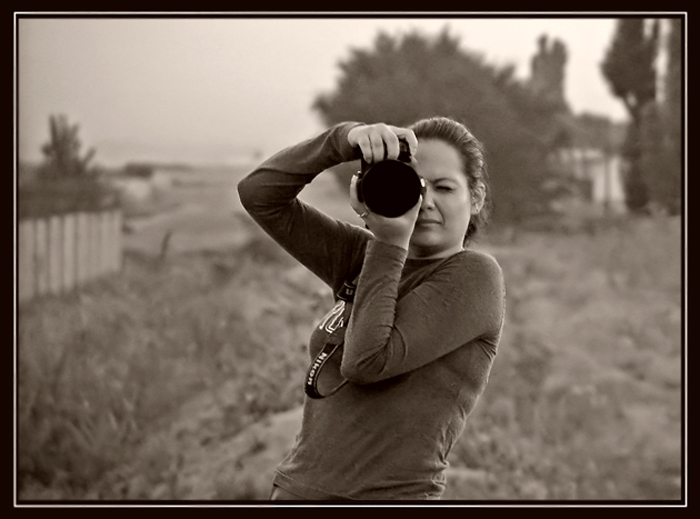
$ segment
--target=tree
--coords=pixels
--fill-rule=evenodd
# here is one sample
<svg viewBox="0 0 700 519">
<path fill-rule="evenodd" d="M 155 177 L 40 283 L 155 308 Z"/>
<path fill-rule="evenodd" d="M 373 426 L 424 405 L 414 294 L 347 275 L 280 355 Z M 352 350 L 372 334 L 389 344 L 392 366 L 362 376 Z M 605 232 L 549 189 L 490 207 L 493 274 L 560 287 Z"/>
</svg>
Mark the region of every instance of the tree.
<svg viewBox="0 0 700 519">
<path fill-rule="evenodd" d="M 642 148 L 643 120 L 646 107 L 656 99 L 656 71 L 654 67 L 658 41 L 658 23 L 653 21 L 648 32 L 645 18 L 633 18 L 619 19 L 611 46 L 608 50 L 601 67 L 604 76 L 610 84 L 613 94 L 623 102 L 630 116 L 630 122 L 623 150 L 623 154 L 629 166 L 625 181 L 626 201 L 628 208 L 632 211 L 638 212 L 645 209 L 649 200 L 649 189 L 643 178 L 641 160 Z"/>
<path fill-rule="evenodd" d="M 651 195 L 656 204 L 670 214 L 679 214 L 681 210 L 681 187 L 683 168 L 683 127 L 682 76 L 682 48 L 683 30 L 680 17 L 668 20 L 669 26 L 668 38 L 666 44 L 668 58 L 664 80 L 664 97 L 658 105 L 659 131 L 655 142 L 659 148 L 659 168 L 646 170 L 645 175 L 651 187 Z"/>
<path fill-rule="evenodd" d="M 545 188 L 554 173 L 548 169 L 546 157 L 557 136 L 556 125 L 552 124 L 559 108 L 546 99 L 538 98 L 529 87 L 516 80 L 513 67 L 498 68 L 485 64 L 480 56 L 462 51 L 459 46 L 459 40 L 444 30 L 432 39 L 414 31 L 394 38 L 380 31 L 371 50 L 353 49 L 349 57 L 339 64 L 341 73 L 334 91 L 317 97 L 313 105 L 327 125 L 348 120 L 406 125 L 424 117 L 439 115 L 449 116 L 464 122 L 485 145 L 495 203 L 494 219 L 513 222 L 548 210 L 553 193 Z"/>
<path fill-rule="evenodd" d="M 97 168 L 89 166 L 95 154 L 94 148 L 81 157 L 81 143 L 78 137 L 79 125 L 69 124 L 66 115 L 50 116 L 49 122 L 50 140 L 41 147 L 44 158 L 38 169 L 36 181 L 26 182 L 19 186 L 18 214 L 20 218 L 41 217 L 56 214 L 79 211 L 94 211 L 118 205 L 118 199 L 114 190 L 101 181 Z"/>
<path fill-rule="evenodd" d="M 565 65 L 568 57 L 565 45 L 557 38 L 550 43 L 546 35 L 542 35 L 538 40 L 538 52 L 531 60 L 531 87 L 538 97 L 546 98 L 553 103 L 559 103 L 564 111 L 568 111 L 566 104 L 564 93 Z"/>
<path fill-rule="evenodd" d="M 78 138 L 79 124 L 69 125 L 66 115 L 52 116 L 49 121 L 50 140 L 41 147 L 44 157 L 44 162 L 41 168 L 41 174 L 43 178 L 53 178 L 84 177 L 92 172 L 88 166 L 95 154 L 95 149 L 90 149 L 84 157 L 80 157 L 81 142 Z"/>
</svg>

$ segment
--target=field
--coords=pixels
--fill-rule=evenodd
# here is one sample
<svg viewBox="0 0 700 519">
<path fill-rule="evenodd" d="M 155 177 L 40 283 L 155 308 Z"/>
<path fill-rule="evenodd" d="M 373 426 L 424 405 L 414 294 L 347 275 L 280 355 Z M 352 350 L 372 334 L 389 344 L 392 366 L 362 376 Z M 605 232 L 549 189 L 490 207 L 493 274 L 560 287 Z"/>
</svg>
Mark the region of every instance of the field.
<svg viewBox="0 0 700 519">
<path fill-rule="evenodd" d="M 19 308 L 17 319 L 17 488 L 19 501 L 111 500 L 265 500 L 270 472 L 295 434 L 307 360 L 305 345 L 311 326 L 325 311 L 332 296 L 314 277 L 284 254 L 243 215 L 233 188 L 242 171 L 221 171 L 179 172 L 151 212 L 127 220 L 123 271 L 74 294 L 37 300 Z M 679 219 L 658 217 L 594 222 L 562 232 L 517 231 L 514 236 L 495 232 L 478 245 L 498 258 L 507 277 L 508 307 L 504 334 L 490 383 L 452 455 L 446 499 L 470 501 L 677 501 L 683 497 L 683 316 L 681 274 L 681 227 Z M 303 196 L 340 218 L 353 218 L 331 178 L 319 178 Z"/>
</svg>

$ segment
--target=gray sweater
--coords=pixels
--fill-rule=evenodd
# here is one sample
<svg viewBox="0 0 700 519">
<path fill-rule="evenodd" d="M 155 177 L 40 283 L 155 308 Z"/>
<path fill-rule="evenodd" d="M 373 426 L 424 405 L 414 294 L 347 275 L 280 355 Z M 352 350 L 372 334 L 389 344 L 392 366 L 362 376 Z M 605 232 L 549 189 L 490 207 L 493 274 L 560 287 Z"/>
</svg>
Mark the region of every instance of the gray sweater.
<svg viewBox="0 0 700 519">
<path fill-rule="evenodd" d="M 445 259 L 408 259 L 406 250 L 374 240 L 369 231 L 332 218 L 299 200 L 296 194 L 319 173 L 339 163 L 359 158 L 358 152 L 347 143 L 347 133 L 356 123 L 342 123 L 307 141 L 288 148 L 268 159 L 238 185 L 242 204 L 259 225 L 283 247 L 337 292 L 345 281 L 359 276 L 354 306 L 345 340 L 341 372 L 350 382 L 334 395 L 320 400 L 305 398 L 302 426 L 292 450 L 279 466 L 273 482 L 290 492 L 310 500 L 414 500 L 439 499 L 444 491 L 448 452 L 465 427 L 465 422 L 485 387 L 500 338 L 503 323 L 505 298 L 502 271 L 494 258 L 482 252 L 467 249 Z M 316 326 L 308 346 L 311 360 L 323 347 L 325 334 Z"/>
</svg>

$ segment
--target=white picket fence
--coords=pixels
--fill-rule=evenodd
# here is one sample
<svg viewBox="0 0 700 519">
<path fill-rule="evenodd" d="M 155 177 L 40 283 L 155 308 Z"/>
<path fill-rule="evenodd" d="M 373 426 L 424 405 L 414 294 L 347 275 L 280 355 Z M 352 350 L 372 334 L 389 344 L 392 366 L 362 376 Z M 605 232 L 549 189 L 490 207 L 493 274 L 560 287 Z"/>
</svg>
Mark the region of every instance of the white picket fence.
<svg viewBox="0 0 700 519">
<path fill-rule="evenodd" d="M 17 294 L 20 302 L 45 294 L 58 294 L 70 291 L 92 280 L 120 270 L 122 262 L 122 214 L 119 208 L 101 212 L 85 212 L 56 215 L 47 218 L 27 219 L 19 220 L 17 228 Z"/>
</svg>

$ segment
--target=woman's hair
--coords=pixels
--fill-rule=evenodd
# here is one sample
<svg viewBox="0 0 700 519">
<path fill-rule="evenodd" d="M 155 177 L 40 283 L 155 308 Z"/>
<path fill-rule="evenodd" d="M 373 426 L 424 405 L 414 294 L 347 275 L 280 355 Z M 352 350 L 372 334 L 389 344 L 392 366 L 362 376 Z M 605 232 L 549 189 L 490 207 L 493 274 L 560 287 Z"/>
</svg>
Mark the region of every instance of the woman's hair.
<svg viewBox="0 0 700 519">
<path fill-rule="evenodd" d="M 483 143 L 476 139 L 466 126 L 456 120 L 446 117 L 432 117 L 417 121 L 409 127 L 414 133 L 418 139 L 438 139 L 453 147 L 459 154 L 462 159 L 463 167 L 471 194 L 474 195 L 476 185 L 480 180 L 483 184 L 485 189 L 483 206 L 477 214 L 472 214 L 464 240 L 465 244 L 481 229 L 487 224 L 490 214 L 491 203 L 490 190 L 488 182 L 488 174 L 484 157 Z"/>
</svg>

